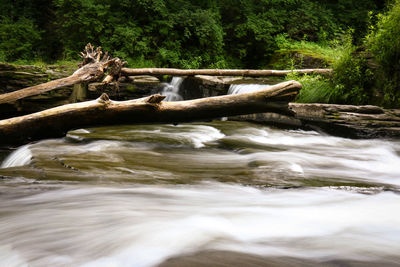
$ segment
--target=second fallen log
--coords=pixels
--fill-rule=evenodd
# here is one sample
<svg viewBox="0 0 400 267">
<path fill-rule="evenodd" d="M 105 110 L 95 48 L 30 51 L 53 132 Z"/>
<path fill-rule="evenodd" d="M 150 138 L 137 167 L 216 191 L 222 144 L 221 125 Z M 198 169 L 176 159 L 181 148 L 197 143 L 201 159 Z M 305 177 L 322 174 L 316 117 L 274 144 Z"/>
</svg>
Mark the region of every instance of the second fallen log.
<svg viewBox="0 0 400 267">
<path fill-rule="evenodd" d="M 137 75 L 161 75 L 184 76 L 204 75 L 213 76 L 244 76 L 251 77 L 274 76 L 279 76 L 283 77 L 291 73 L 304 74 L 330 74 L 334 71 L 331 69 L 305 69 L 283 70 L 263 70 L 241 69 L 184 69 L 162 68 L 121 68 L 121 74 L 126 76 Z"/>
<path fill-rule="evenodd" d="M 156 94 L 146 98 L 119 102 L 110 100 L 105 93 L 96 100 L 66 105 L 28 115 L 0 121 L 0 145 L 21 144 L 46 138 L 62 137 L 70 130 L 78 128 L 106 125 L 141 123 L 177 123 L 211 119 L 221 117 L 264 112 L 275 112 L 288 115 L 292 113 L 288 106 L 288 102 L 293 100 L 301 88 L 301 84 L 295 81 L 289 81 L 272 86 L 260 91 L 244 94 L 222 96 L 175 102 L 162 102 L 164 97 Z"/>
</svg>

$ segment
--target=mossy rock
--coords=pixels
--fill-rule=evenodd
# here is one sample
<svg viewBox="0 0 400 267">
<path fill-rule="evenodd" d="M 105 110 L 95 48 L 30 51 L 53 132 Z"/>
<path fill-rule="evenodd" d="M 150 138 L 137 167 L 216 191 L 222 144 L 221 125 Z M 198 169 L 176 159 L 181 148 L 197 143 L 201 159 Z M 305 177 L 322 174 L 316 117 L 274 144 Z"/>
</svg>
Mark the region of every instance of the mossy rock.
<svg viewBox="0 0 400 267">
<path fill-rule="evenodd" d="M 57 66 L 57 68 L 53 66 L 45 66 L 17 65 L 4 63 L 0 63 L 0 93 L 5 93 L 21 89 L 35 85 L 47 82 L 51 80 L 57 79 L 69 76 L 73 73 L 74 69 L 68 66 L 65 67 L 61 66 Z"/>
<path fill-rule="evenodd" d="M 307 50 L 277 50 L 273 55 L 267 66 L 268 68 L 277 69 L 289 69 L 296 68 L 294 69 L 311 68 L 327 68 L 330 64 L 329 59 L 321 55 L 312 52 Z"/>
</svg>

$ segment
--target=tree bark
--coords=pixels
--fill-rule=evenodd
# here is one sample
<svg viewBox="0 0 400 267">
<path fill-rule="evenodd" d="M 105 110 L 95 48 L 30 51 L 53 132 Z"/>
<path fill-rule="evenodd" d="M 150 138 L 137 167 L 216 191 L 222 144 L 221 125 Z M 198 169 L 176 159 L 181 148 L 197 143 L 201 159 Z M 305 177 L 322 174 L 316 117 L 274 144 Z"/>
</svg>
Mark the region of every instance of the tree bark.
<svg viewBox="0 0 400 267">
<path fill-rule="evenodd" d="M 293 114 L 288 107 L 288 102 L 294 99 L 301 87 L 297 81 L 287 81 L 259 91 L 246 94 L 229 95 L 176 102 L 161 102 L 165 96 L 155 95 L 140 99 L 119 102 L 110 100 L 106 94 L 95 100 L 91 101 L 65 105 L 29 115 L 8 119 L 0 121 L 0 145 L 21 144 L 36 140 L 64 136 L 69 130 L 84 127 L 89 127 L 101 125 L 109 125 L 139 123 L 176 123 L 210 119 L 214 118 L 261 112 L 275 112 L 285 114 Z"/>
<path fill-rule="evenodd" d="M 161 75 L 184 76 L 202 75 L 219 76 L 251 76 L 255 77 L 262 76 L 285 76 L 293 72 L 301 74 L 328 74 L 332 72 L 332 69 L 308 69 L 286 70 L 254 70 L 246 69 L 242 70 L 234 69 L 182 69 L 160 68 L 142 68 L 138 69 L 128 68 L 121 68 L 121 74 L 125 76 L 136 75 Z"/>
<path fill-rule="evenodd" d="M 96 49 L 89 43 L 85 48 L 85 52 L 81 53 L 83 60 L 78 69 L 70 76 L 27 88 L 12 92 L 0 95 L 0 104 L 13 102 L 20 99 L 40 94 L 52 90 L 66 86 L 97 80 L 103 76 L 106 69 L 110 67 L 112 75 L 105 77 L 108 79 L 104 82 L 110 82 L 115 74 L 112 70 L 115 69 L 120 70 L 124 62 L 117 58 L 111 58 L 107 52 L 102 56 L 101 46 Z"/>
</svg>

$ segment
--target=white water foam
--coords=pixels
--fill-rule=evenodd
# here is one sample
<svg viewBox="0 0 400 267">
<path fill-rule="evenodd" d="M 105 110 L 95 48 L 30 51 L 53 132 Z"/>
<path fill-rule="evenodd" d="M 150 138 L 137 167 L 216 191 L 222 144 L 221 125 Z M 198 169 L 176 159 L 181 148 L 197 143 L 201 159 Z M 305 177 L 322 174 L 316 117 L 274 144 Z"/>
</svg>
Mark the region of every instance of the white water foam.
<svg viewBox="0 0 400 267">
<path fill-rule="evenodd" d="M 247 155 L 250 159 L 258 161 L 261 168 L 265 165 L 270 167 L 274 163 L 282 165 L 287 165 L 287 169 L 303 174 L 307 177 L 327 177 L 348 178 L 363 181 L 368 181 L 376 183 L 385 183 L 400 186 L 400 156 L 397 151 L 400 151 L 400 144 L 394 142 L 382 140 L 358 140 L 329 136 L 320 135 L 314 132 L 274 130 L 266 127 L 262 128 L 244 127 L 236 131 L 233 135 L 226 137 L 226 139 L 230 139 L 244 141 L 250 145 L 254 143 L 277 149 L 277 151 L 261 151 Z"/>
<path fill-rule="evenodd" d="M 207 142 L 209 142 L 217 140 L 222 138 L 226 136 L 222 133 L 222 132 L 215 128 L 210 126 L 200 125 L 192 125 L 189 127 L 193 127 L 193 131 L 189 133 L 183 131 L 182 133 L 177 133 L 176 135 L 180 136 L 181 138 L 185 138 L 191 140 L 189 141 L 193 144 L 195 148 L 199 148 L 204 147 Z M 183 125 L 177 125 L 177 127 L 186 128 L 189 126 Z"/>
<path fill-rule="evenodd" d="M 19 148 L 13 152 L 4 160 L 0 166 L 0 168 L 5 168 L 23 166 L 29 164 L 31 160 L 32 156 L 31 150 L 30 149 L 30 145 L 24 145 Z"/>
<path fill-rule="evenodd" d="M 264 89 L 265 89 L 271 86 L 270 85 L 264 84 L 232 84 L 229 89 L 227 94 L 229 95 L 236 94 L 240 94 L 253 92 Z"/>
</svg>

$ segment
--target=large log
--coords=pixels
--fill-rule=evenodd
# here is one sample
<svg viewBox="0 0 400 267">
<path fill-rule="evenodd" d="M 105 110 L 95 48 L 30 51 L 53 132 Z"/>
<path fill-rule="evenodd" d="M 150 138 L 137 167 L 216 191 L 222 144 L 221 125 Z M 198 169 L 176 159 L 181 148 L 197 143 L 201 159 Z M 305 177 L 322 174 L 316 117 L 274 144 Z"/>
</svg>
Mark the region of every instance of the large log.
<svg viewBox="0 0 400 267">
<path fill-rule="evenodd" d="M 177 102 L 161 102 L 165 96 L 155 95 L 145 98 L 120 102 L 110 100 L 106 94 L 95 100 L 61 106 L 33 114 L 0 121 L 0 145 L 21 144 L 40 139 L 64 136 L 68 130 L 85 127 L 104 125 L 143 123 L 176 123 L 193 121 L 260 112 L 274 112 L 288 114 L 292 113 L 288 107 L 288 102 L 294 99 L 301 87 L 297 81 L 288 81 L 253 93 L 213 97 Z"/>
<path fill-rule="evenodd" d="M 285 76 L 293 72 L 301 74 L 328 74 L 332 72 L 332 69 L 306 69 L 284 70 L 261 70 L 239 69 L 184 69 L 162 68 L 140 68 L 136 69 L 132 68 L 121 68 L 121 74 L 125 76 L 136 75 L 161 75 L 184 76 L 204 75 L 217 76 L 250 76 L 254 77 L 267 76 Z"/>
<path fill-rule="evenodd" d="M 55 80 L 45 83 L 23 89 L 0 95 L 0 104 L 13 102 L 20 99 L 39 94 L 55 89 L 80 83 L 88 82 L 97 80 L 103 76 L 106 69 L 110 69 L 109 73 L 106 77 L 104 82 L 111 82 L 112 78 L 117 72 L 119 73 L 121 68 L 124 63 L 118 58 L 111 58 L 107 52 L 106 52 L 102 58 L 102 51 L 100 46 L 96 50 L 90 43 L 85 47 L 85 51 L 81 53 L 83 60 L 78 69 L 71 76 Z"/>
</svg>

